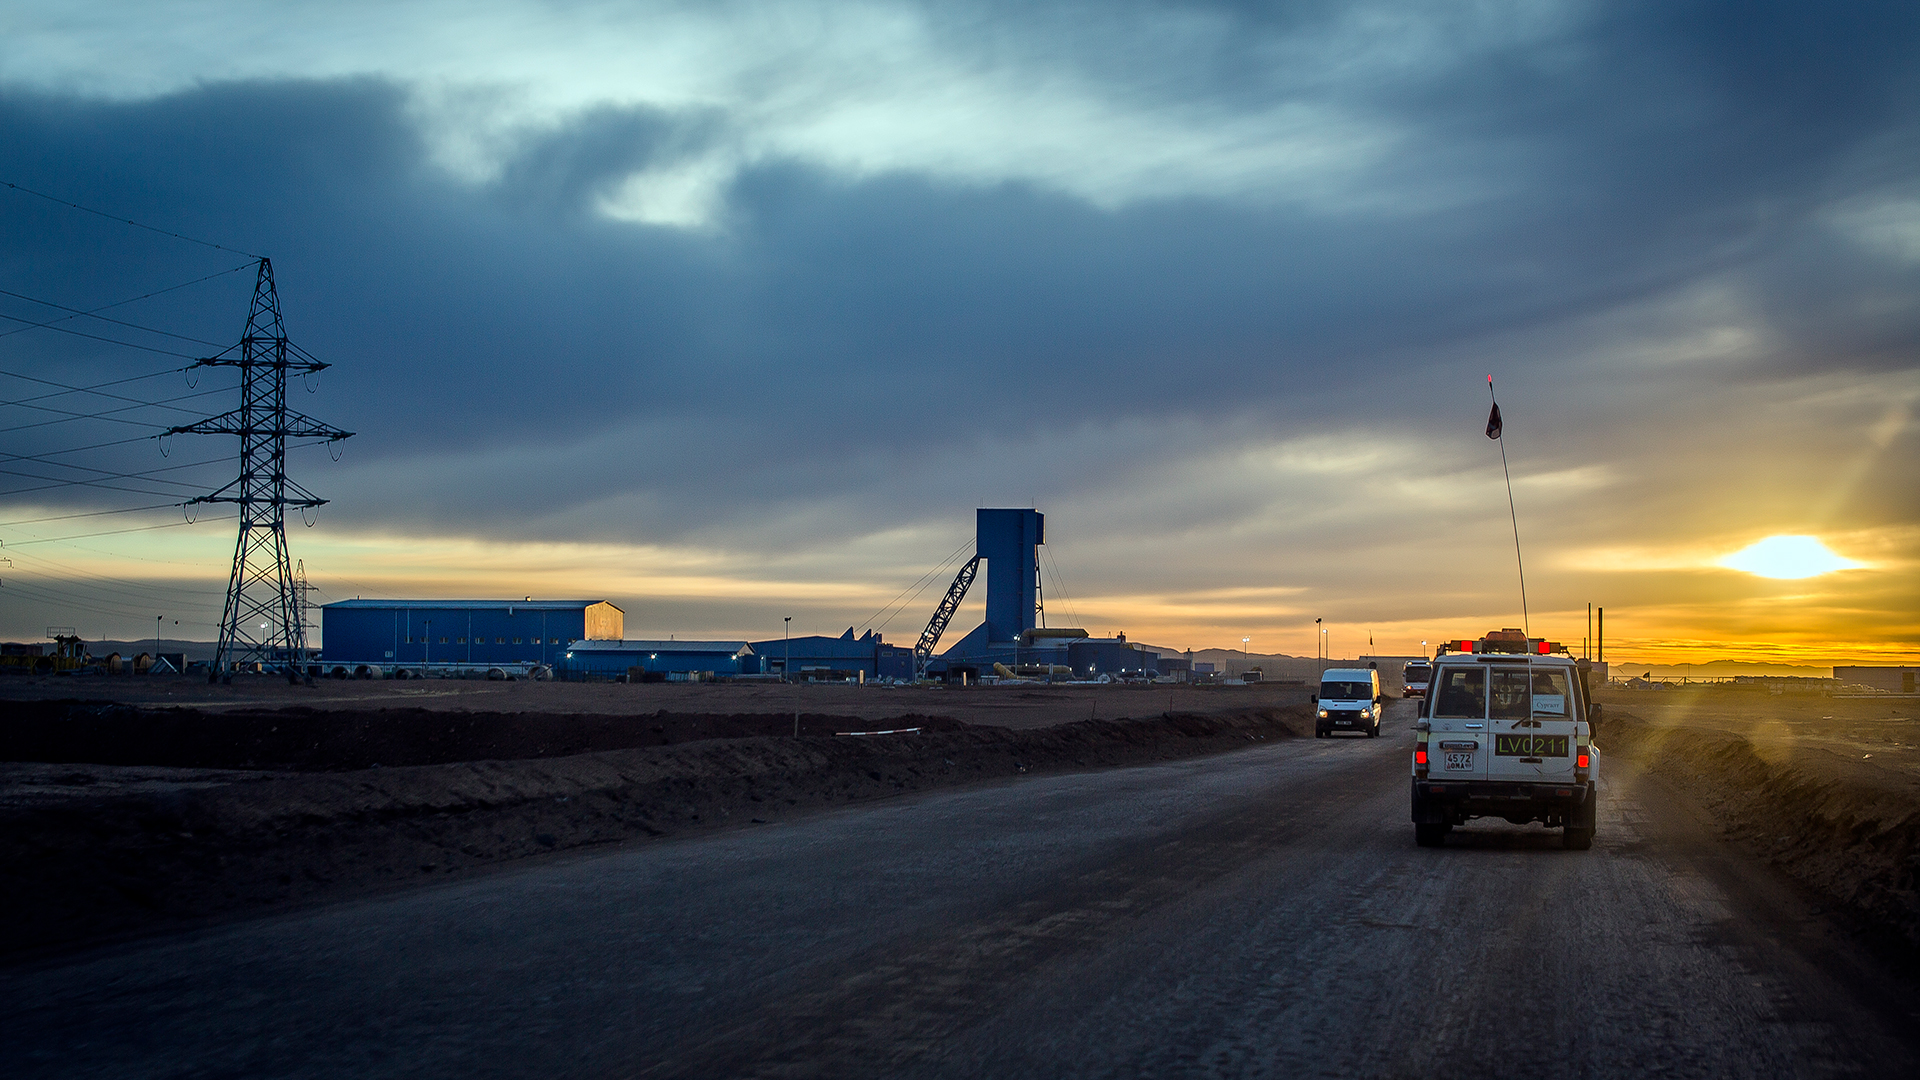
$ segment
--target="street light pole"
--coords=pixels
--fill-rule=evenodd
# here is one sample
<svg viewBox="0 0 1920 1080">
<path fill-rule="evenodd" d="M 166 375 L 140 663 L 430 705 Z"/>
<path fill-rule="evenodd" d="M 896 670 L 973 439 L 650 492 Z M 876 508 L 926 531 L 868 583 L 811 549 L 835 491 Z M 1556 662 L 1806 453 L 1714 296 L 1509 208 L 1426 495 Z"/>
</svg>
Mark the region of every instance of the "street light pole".
<svg viewBox="0 0 1920 1080">
<path fill-rule="evenodd" d="M 1242 674 L 1243 678 L 1250 667 L 1250 637 L 1243 637 L 1242 641 L 1243 647 L 1243 670 Z"/>
</svg>

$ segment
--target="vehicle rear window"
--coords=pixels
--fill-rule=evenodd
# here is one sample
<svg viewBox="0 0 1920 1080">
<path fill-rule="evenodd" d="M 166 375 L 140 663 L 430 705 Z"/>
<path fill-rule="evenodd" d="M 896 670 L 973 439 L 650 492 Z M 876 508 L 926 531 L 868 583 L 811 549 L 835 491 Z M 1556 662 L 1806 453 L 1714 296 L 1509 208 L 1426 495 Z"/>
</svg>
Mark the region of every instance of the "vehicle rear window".
<svg viewBox="0 0 1920 1080">
<path fill-rule="evenodd" d="M 1493 670 L 1489 700 L 1489 716 L 1494 719 L 1520 719 L 1530 716 L 1529 673 L 1526 667 L 1500 667 Z"/>
<path fill-rule="evenodd" d="M 1371 682 L 1333 681 L 1326 681 L 1321 684 L 1320 695 L 1321 699 L 1344 700 L 1370 700 L 1373 696 Z"/>
<path fill-rule="evenodd" d="M 1568 674 L 1564 671 L 1536 671 L 1532 674 L 1531 714 L 1536 717 L 1548 717 L 1567 718 L 1571 716 L 1571 699 Z"/>
<path fill-rule="evenodd" d="M 1571 699 L 1567 673 L 1559 670 L 1544 670 L 1519 667 L 1503 667 L 1493 669 L 1490 716 L 1495 719 L 1548 718 L 1568 718 Z"/>
<path fill-rule="evenodd" d="M 1437 693 L 1434 697 L 1433 716 L 1437 718 L 1484 718 L 1486 714 L 1486 671 L 1483 667 L 1442 669 Z"/>
</svg>

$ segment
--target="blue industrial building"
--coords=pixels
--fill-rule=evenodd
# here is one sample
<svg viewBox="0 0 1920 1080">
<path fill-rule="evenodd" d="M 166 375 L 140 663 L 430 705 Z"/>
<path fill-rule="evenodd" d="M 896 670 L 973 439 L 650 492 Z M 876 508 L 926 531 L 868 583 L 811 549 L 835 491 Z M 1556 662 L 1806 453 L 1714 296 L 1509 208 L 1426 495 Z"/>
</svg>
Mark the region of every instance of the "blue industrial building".
<svg viewBox="0 0 1920 1080">
<path fill-rule="evenodd" d="M 624 612 L 605 600 L 354 600 L 338 601 L 322 607 L 321 653 L 325 670 L 345 669 L 349 674 L 362 667 L 416 670 L 475 667 L 553 665 L 563 659 L 568 644 L 589 639 L 620 639 L 624 630 Z"/>
<path fill-rule="evenodd" d="M 759 674 L 761 657 L 744 641 L 616 640 L 587 640 L 576 642 L 562 654 L 555 670 L 564 678 L 604 679 L 623 678 L 635 673 L 666 677 L 696 673 L 711 675 Z"/>
<path fill-rule="evenodd" d="M 1066 642 L 1066 663 L 1071 667 L 1076 678 L 1093 678 L 1103 675 L 1131 678 L 1156 677 L 1161 674 L 1159 654 L 1127 641 L 1124 635 L 1106 639 L 1079 639 Z"/>
<path fill-rule="evenodd" d="M 868 679 L 911 679 L 913 675 L 913 651 L 910 647 L 886 644 L 876 630 L 856 638 L 851 627 L 840 637 L 816 635 L 751 642 L 751 649 L 759 656 L 763 671 L 791 676 L 794 680 L 863 678 Z"/>
<path fill-rule="evenodd" d="M 987 601 L 984 621 L 942 655 L 946 659 L 984 658 L 1013 650 L 1015 640 L 1036 627 L 1040 601 L 1037 546 L 1044 543 L 1044 516 L 1033 509 L 980 508 L 976 512 L 976 555 L 987 563 Z"/>
</svg>

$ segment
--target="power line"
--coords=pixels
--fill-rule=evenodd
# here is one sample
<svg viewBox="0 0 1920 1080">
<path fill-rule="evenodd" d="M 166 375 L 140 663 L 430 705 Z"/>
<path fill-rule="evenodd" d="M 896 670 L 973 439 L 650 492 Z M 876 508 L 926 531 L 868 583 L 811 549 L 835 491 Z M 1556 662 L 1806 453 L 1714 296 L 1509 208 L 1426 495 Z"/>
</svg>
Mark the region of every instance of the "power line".
<svg viewBox="0 0 1920 1080">
<path fill-rule="evenodd" d="M 63 393 L 69 392 L 88 393 L 105 387 L 146 380 L 164 375 L 180 373 L 192 370 L 190 365 L 170 368 L 135 376 L 129 376 L 83 387 L 75 387 L 38 377 L 8 370 L 0 369 L 0 376 L 38 382 L 63 388 Z M 34 398 L 21 399 L 22 402 L 42 400 L 48 397 L 64 396 L 60 394 L 47 394 Z"/>
<path fill-rule="evenodd" d="M 83 413 L 24 403 L 23 407 L 63 414 L 63 419 L 46 421 L 0 429 L 1 434 L 81 420 L 99 420 L 152 428 L 164 428 L 160 424 L 130 420 L 113 415 L 137 409 L 169 405 L 173 402 L 225 392 L 219 389 L 210 389 L 151 403 L 139 403 L 97 413 Z M 174 409 L 180 412 L 193 412 L 186 409 Z"/>
<path fill-rule="evenodd" d="M 10 296 L 24 301 L 73 313 L 72 318 L 86 317 L 150 333 L 214 347 L 221 347 L 219 343 L 191 337 L 97 314 L 93 312 L 75 308 L 0 288 L 0 295 Z M 55 323 L 63 320 L 56 320 L 39 324 L 37 328 L 56 328 Z"/>
<path fill-rule="evenodd" d="M 66 450 L 52 451 L 37 455 L 23 454 L 0 454 L 0 460 L 14 461 L 19 460 L 31 460 L 57 464 L 47 461 L 49 458 L 135 442 L 144 442 L 152 440 L 156 436 L 135 436 L 124 439 L 114 440 Z"/>
<path fill-rule="evenodd" d="M 0 522 L 0 528 L 14 527 L 24 525 L 71 519 L 148 511 L 158 509 L 180 508 L 181 503 L 168 503 L 120 509 L 85 512 L 6 522 Z"/>
<path fill-rule="evenodd" d="M 78 595 L 96 602 L 112 603 L 129 601 L 142 605 L 161 603 L 179 603 L 181 596 L 207 597 L 220 595 L 215 591 L 106 578 L 82 574 L 71 569 L 60 575 L 33 565 L 28 572 L 46 577 L 28 577 L 22 579 L 43 589 L 52 590 L 72 589 Z M 20 557 L 25 561 L 31 557 L 22 552 Z"/>
<path fill-rule="evenodd" d="M 1080 627 L 1084 626 L 1079 617 L 1064 582 L 1063 577 L 1057 566 L 1057 561 L 1051 555 L 1050 548 L 1046 545 L 1041 545 L 1040 550 L 1043 559 L 1052 566 L 1052 576 L 1055 582 L 1057 590 L 1066 604 L 1069 616 L 1075 626 Z"/>
<path fill-rule="evenodd" d="M 62 537 L 42 538 L 7 542 L 6 547 L 10 548 L 33 544 L 68 541 L 110 535 L 115 535 L 194 525 L 204 521 L 215 521 L 236 520 L 239 515 L 225 515 L 218 517 L 169 523 L 165 524 L 99 532 Z"/>
<path fill-rule="evenodd" d="M 52 467 L 84 471 L 99 474 L 102 479 L 139 479 L 159 473 L 197 467 L 222 461 L 223 457 L 190 463 L 181 463 L 133 472 L 117 472 L 92 466 L 54 462 L 42 462 Z M 0 469 L 0 473 L 59 482 L 60 478 Z M 167 483 L 176 483 L 172 481 L 160 481 Z M 77 478 L 73 482 L 79 482 Z"/>
<path fill-rule="evenodd" d="M 56 605 L 63 611 L 77 610 L 114 617 L 151 619 L 152 606 L 179 607 L 182 598 L 173 596 L 137 598 L 143 602 L 138 606 L 111 607 L 112 601 L 82 594 L 78 596 L 39 582 L 15 582 L 7 586 L 0 594 L 17 593 L 27 600 L 44 605 Z M 211 624 L 194 621 L 191 625 L 207 626 Z"/>
<path fill-rule="evenodd" d="M 0 474 L 50 482 L 41 486 L 0 491 L 0 499 L 41 491 L 77 486 L 163 497 L 176 493 L 148 490 L 111 484 L 103 480 L 65 479 L 0 468 Z M 138 473 L 107 473 L 105 479 L 143 479 L 155 473 L 220 463 L 223 459 L 209 459 L 199 462 L 170 466 Z M 195 491 L 200 486 L 186 482 L 158 479 L 153 482 Z"/>
<path fill-rule="evenodd" d="M 1 402 L 0 406 L 31 406 L 33 402 L 64 396 L 70 393 L 83 393 L 136 404 L 156 404 L 137 398 L 102 392 L 97 387 L 117 384 L 113 382 L 97 384 L 93 387 L 84 388 L 76 387 L 39 377 L 11 372 L 0 372 L 14 378 L 60 388 L 60 392 Z M 189 369 L 182 367 L 171 371 L 185 371 Z"/>
<path fill-rule="evenodd" d="M 46 328 L 58 332 L 139 350 L 188 359 L 198 359 L 192 355 L 155 347 L 126 342 L 60 326 L 50 323 L 33 324 L 27 328 Z M 10 315 L 0 314 L 0 318 L 28 324 L 29 320 Z"/>
<path fill-rule="evenodd" d="M 964 541 L 951 554 L 872 615 L 860 626 L 882 629 L 905 609 L 902 598 L 909 604 L 934 581 L 943 570 L 956 561 L 973 541 Z M 876 627 L 874 620 L 890 611 L 894 612 Z M 899 611 L 893 611 L 896 605 L 900 605 Z M 913 595 L 908 597 L 910 591 Z"/>
<path fill-rule="evenodd" d="M 88 310 L 82 313 L 89 315 L 174 291 L 246 269 L 251 268 L 253 264 L 249 262 L 232 268 L 211 274 L 186 282 Z M 43 323 L 20 327 L 0 334 L 0 338 L 66 321 L 75 316 L 70 316 L 66 319 L 58 319 Z"/>
<path fill-rule="evenodd" d="M 148 225 L 27 188 L 11 182 L 0 181 L 7 188 L 40 198 L 69 208 L 141 229 L 211 248 L 245 256 L 258 261 L 262 256 L 171 231 Z"/>
</svg>

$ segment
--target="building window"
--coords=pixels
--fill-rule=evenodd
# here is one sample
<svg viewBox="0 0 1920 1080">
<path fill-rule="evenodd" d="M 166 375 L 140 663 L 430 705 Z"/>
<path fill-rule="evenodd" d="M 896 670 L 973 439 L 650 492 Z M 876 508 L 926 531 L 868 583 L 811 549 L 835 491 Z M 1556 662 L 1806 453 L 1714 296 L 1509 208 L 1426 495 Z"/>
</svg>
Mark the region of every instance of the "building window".
<svg viewBox="0 0 1920 1080">
<path fill-rule="evenodd" d="M 506 638 L 504 637 L 495 637 L 495 644 L 506 644 Z"/>
<path fill-rule="evenodd" d="M 512 644 L 519 645 L 523 643 L 521 638 L 515 637 Z"/>
<path fill-rule="evenodd" d="M 457 644 L 466 644 L 466 638 L 463 636 L 459 637 L 456 637 L 455 642 Z"/>
<path fill-rule="evenodd" d="M 442 635 L 439 640 L 439 643 L 444 644 L 448 644 L 448 637 Z"/>
</svg>

